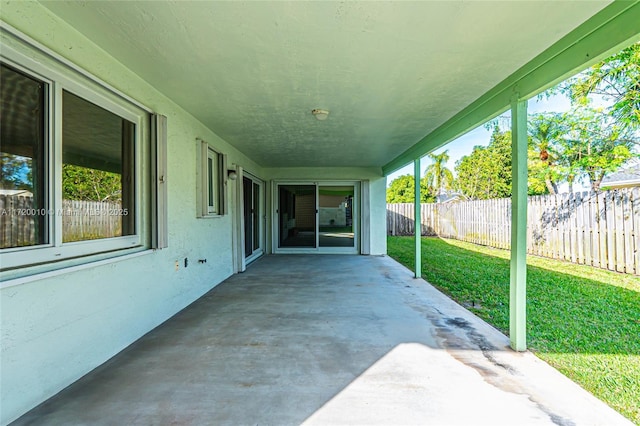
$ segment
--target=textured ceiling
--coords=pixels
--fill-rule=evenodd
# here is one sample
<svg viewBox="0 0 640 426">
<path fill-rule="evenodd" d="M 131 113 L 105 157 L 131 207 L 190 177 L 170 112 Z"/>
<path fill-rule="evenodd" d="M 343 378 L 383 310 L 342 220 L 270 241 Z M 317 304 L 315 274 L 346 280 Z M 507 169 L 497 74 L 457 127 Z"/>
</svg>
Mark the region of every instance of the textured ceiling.
<svg viewBox="0 0 640 426">
<path fill-rule="evenodd" d="M 609 3 L 596 1 L 532 1 L 356 2 L 44 2 L 47 7 L 173 100 L 230 143 L 263 166 L 383 166 Z M 315 107 L 331 111 L 327 121 L 317 121 L 310 113 Z"/>
</svg>

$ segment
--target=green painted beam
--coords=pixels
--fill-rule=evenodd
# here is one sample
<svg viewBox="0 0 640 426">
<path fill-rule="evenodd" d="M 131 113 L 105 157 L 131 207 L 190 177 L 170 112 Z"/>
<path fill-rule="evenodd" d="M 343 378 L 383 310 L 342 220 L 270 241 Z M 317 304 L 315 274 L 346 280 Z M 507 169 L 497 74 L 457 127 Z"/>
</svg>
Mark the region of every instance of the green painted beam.
<svg viewBox="0 0 640 426">
<path fill-rule="evenodd" d="M 421 220 L 420 181 L 421 173 L 420 169 L 421 159 L 419 158 L 414 161 L 414 173 L 415 187 L 414 210 L 414 225 L 415 247 L 415 278 L 421 278 Z"/>
<path fill-rule="evenodd" d="M 640 39 L 640 0 L 630 1 L 617 0 L 608 6 L 561 39 L 457 114 L 383 167 L 383 175 L 388 175 L 398 169 L 455 139 L 507 110 L 513 93 L 518 92 L 522 99 L 527 99 L 584 69 L 616 51 Z"/>
<path fill-rule="evenodd" d="M 528 138 L 527 131 L 527 101 L 519 99 L 516 93 L 511 102 L 512 162 L 511 230 L 510 292 L 510 337 L 511 347 L 518 352 L 527 350 L 526 341 L 526 285 L 527 215 L 527 184 L 528 180 L 527 157 Z"/>
</svg>

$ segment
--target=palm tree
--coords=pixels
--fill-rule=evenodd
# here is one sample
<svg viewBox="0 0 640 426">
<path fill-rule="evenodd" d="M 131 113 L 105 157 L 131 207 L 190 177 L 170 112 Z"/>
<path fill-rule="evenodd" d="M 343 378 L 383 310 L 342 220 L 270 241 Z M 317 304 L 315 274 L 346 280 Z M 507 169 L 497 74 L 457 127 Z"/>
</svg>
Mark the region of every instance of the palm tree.
<svg viewBox="0 0 640 426">
<path fill-rule="evenodd" d="M 559 154 L 555 151 L 555 146 L 557 142 L 562 136 L 565 131 L 562 115 L 555 113 L 544 113 L 529 118 L 529 124 L 528 128 L 530 148 L 536 151 L 540 162 L 534 169 L 538 170 L 539 178 L 543 180 L 550 194 L 558 194 L 558 181 L 562 178 L 558 162 L 560 158 Z M 567 179 L 571 185 L 573 182 L 574 175 L 568 173 Z"/>
<path fill-rule="evenodd" d="M 433 188 L 437 196 L 441 196 L 443 188 L 446 190 L 451 189 L 453 182 L 453 173 L 444 165 L 450 158 L 447 150 L 446 150 L 439 154 L 430 153 L 428 156 L 433 162 L 425 169 L 425 179 L 427 183 L 427 186 Z"/>
</svg>

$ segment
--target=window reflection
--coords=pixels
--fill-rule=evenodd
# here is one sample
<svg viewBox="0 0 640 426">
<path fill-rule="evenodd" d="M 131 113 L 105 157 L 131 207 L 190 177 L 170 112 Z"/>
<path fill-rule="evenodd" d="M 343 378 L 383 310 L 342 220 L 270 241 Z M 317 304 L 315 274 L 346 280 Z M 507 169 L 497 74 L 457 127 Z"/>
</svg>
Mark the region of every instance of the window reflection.
<svg viewBox="0 0 640 426">
<path fill-rule="evenodd" d="M 89 102 L 71 93 L 64 91 L 63 95 L 62 192 L 63 242 L 69 242 L 114 237 L 134 234 L 134 191 L 133 178 L 135 125 L 113 113 Z"/>
<path fill-rule="evenodd" d="M 49 218 L 47 201 L 45 197 L 46 180 L 45 145 L 45 104 L 47 85 L 5 64 L 0 64 L 0 71 L 0 191 L 0 248 L 10 248 L 48 243 L 48 235 L 46 228 Z"/>
<path fill-rule="evenodd" d="M 353 208 L 354 190 L 353 186 L 319 186 L 319 243 L 320 247 L 354 247 L 353 212 Z"/>
</svg>

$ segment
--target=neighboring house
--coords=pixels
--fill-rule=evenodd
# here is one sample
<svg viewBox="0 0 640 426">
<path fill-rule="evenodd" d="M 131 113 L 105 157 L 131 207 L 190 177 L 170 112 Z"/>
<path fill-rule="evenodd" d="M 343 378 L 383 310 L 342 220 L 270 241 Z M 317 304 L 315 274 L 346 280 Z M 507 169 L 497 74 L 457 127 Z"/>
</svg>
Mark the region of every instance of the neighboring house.
<svg viewBox="0 0 640 426">
<path fill-rule="evenodd" d="M 601 183 L 601 188 L 606 189 L 616 189 L 638 187 L 640 186 L 640 164 L 629 167 L 626 167 L 611 175 L 605 176 Z"/>
<path fill-rule="evenodd" d="M 18 190 L 0 189 L 0 195 L 2 195 L 14 197 L 32 197 L 33 193 L 27 190 Z"/>
<path fill-rule="evenodd" d="M 449 203 L 462 201 L 466 201 L 467 199 L 468 198 L 464 196 L 464 194 L 457 192 L 448 192 L 441 194 L 436 197 L 436 202 L 439 203 Z"/>
<path fill-rule="evenodd" d="M 8 423 L 85 375 L 263 254 L 300 253 L 386 254 L 386 175 L 513 106 L 522 112 L 527 98 L 637 36 L 640 8 L 636 3 L 605 2 L 19 2 L 0 0 L 1 139 L 2 158 L 27 159 L 35 217 L 28 243 L 15 243 L 11 221 L 5 222 L 0 275 L 1 335 L 1 424 Z M 116 237 L 98 238 L 93 231 L 67 236 L 65 223 L 80 216 L 96 216 L 78 204 L 62 210 L 63 188 L 87 183 L 62 174 L 63 165 L 114 180 L 122 208 L 112 209 L 119 231 Z M 323 243 L 319 229 L 319 207 L 339 209 L 329 232 L 345 237 L 339 244 Z M 526 163 L 526 146 L 516 156 Z"/>
</svg>

